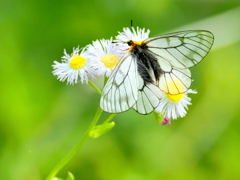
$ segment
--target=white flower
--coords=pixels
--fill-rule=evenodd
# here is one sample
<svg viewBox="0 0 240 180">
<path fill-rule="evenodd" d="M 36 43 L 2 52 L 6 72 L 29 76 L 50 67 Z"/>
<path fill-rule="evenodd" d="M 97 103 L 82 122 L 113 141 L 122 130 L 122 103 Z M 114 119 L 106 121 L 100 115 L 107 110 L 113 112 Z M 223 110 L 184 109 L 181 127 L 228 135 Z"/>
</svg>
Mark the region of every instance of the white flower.
<svg viewBox="0 0 240 180">
<path fill-rule="evenodd" d="M 60 81 L 64 81 L 67 80 L 67 83 L 71 84 L 78 83 L 80 80 L 82 83 L 86 82 L 87 84 L 88 80 L 88 76 L 94 77 L 93 76 L 92 71 L 90 67 L 89 66 L 89 61 L 86 59 L 85 48 L 81 49 L 81 50 L 78 48 L 74 49 L 73 47 L 73 52 L 71 55 L 67 54 L 66 50 L 64 50 L 64 55 L 62 58 L 62 62 L 60 63 L 56 61 L 53 62 L 56 64 L 52 65 L 54 69 L 53 73 L 56 77 L 57 76 Z"/>
<path fill-rule="evenodd" d="M 87 56 L 95 72 L 94 73 L 98 75 L 102 75 L 106 74 L 106 76 L 110 76 L 110 75 L 112 71 L 120 61 L 125 52 L 126 51 L 119 50 L 119 49 L 121 45 L 118 46 L 115 42 L 114 43 L 111 37 L 110 40 L 105 40 L 105 39 L 93 41 L 94 42 L 90 45 L 88 45 Z"/>
<path fill-rule="evenodd" d="M 161 99 L 159 106 L 154 110 L 161 113 L 165 115 L 164 117 L 167 119 L 176 119 L 179 117 L 183 117 L 187 114 L 186 109 L 188 109 L 188 105 L 191 105 L 190 100 L 191 102 L 191 98 L 188 97 L 187 94 L 190 93 L 196 94 L 197 92 L 193 90 L 189 89 L 187 92 L 179 94 L 168 94 L 162 91 L 162 101 Z"/>
<path fill-rule="evenodd" d="M 119 34 L 120 35 L 116 36 L 117 42 L 122 43 L 120 42 L 125 43 L 129 41 L 129 40 L 136 41 L 142 41 L 148 38 L 149 36 L 150 30 L 148 29 L 145 33 L 145 28 L 142 29 L 138 27 L 137 26 L 136 31 L 133 26 L 130 30 L 130 28 L 125 28 L 124 27 L 123 32 L 119 32 Z"/>
</svg>

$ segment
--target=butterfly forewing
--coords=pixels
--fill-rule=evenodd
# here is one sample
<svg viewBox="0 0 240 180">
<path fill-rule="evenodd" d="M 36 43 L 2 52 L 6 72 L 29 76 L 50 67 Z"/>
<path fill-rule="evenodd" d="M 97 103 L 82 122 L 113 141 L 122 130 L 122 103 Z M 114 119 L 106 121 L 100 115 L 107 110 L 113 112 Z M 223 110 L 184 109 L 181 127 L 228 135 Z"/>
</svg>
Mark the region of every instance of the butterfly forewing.
<svg viewBox="0 0 240 180">
<path fill-rule="evenodd" d="M 185 69 L 193 66 L 200 62 L 207 54 L 211 48 L 214 40 L 212 33 L 208 31 L 202 30 L 197 30 L 193 31 L 185 31 L 174 33 L 169 34 L 153 38 L 150 38 L 144 41 L 146 44 L 149 50 L 153 52 L 159 59 L 163 59 L 169 63 L 172 67 L 180 69 Z"/>
<path fill-rule="evenodd" d="M 111 113 L 116 113 L 123 112 L 131 108 L 136 102 L 138 97 L 138 93 L 137 64 L 136 59 L 134 59 L 128 52 L 122 59 L 121 61 L 114 70 L 112 74 L 106 84 L 102 92 L 102 94 L 100 102 L 100 107 L 105 111 Z"/>
</svg>

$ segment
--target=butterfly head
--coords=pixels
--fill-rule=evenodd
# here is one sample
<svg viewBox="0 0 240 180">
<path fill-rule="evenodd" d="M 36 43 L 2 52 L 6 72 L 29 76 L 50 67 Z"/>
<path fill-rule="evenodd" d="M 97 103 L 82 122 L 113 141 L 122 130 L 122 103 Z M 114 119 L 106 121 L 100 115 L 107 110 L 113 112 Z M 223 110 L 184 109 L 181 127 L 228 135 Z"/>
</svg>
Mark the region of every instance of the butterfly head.
<svg viewBox="0 0 240 180">
<path fill-rule="evenodd" d="M 128 49 L 131 51 L 137 46 L 138 46 L 142 45 L 143 41 L 136 41 L 131 40 L 127 41 L 127 43 L 128 44 L 130 48 Z"/>
</svg>

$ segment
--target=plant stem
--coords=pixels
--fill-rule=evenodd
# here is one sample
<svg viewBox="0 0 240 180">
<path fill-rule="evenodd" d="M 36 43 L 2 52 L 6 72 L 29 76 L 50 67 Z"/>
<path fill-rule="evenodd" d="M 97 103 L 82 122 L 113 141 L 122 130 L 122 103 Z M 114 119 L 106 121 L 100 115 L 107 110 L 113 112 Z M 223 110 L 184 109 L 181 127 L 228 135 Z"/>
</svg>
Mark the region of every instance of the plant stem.
<svg viewBox="0 0 240 180">
<path fill-rule="evenodd" d="M 112 120 L 115 116 L 117 114 L 112 114 L 101 124 L 105 124 Z"/>
<path fill-rule="evenodd" d="M 64 166 L 65 165 L 74 157 L 81 148 L 87 139 L 88 139 L 89 135 L 89 134 L 92 129 L 96 124 L 100 117 L 103 111 L 102 111 L 100 107 L 99 106 L 94 117 L 90 125 L 87 130 L 82 137 L 75 147 L 72 149 L 73 150 L 55 166 L 46 179 L 47 180 L 52 180 L 56 175 Z"/>
<path fill-rule="evenodd" d="M 104 87 L 107 82 L 109 78 L 105 75 L 104 78 Z"/>
<path fill-rule="evenodd" d="M 101 96 L 101 91 L 99 89 L 93 82 L 89 80 L 88 82 Z"/>
</svg>

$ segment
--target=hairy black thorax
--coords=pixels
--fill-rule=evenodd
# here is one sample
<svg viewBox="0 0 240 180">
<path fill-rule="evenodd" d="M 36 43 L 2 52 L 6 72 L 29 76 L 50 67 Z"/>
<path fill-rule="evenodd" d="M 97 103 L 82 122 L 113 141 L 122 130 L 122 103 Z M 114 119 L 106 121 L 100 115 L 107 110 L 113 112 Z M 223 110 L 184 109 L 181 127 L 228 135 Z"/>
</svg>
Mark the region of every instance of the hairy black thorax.
<svg viewBox="0 0 240 180">
<path fill-rule="evenodd" d="M 144 81 L 145 84 L 152 83 L 157 85 L 159 81 L 159 79 L 162 73 L 162 71 L 159 64 L 157 60 L 151 52 L 150 50 L 149 52 L 147 45 L 143 43 L 139 45 L 135 45 L 133 41 L 129 41 L 128 44 L 130 46 L 134 45 L 131 51 L 132 56 L 137 59 L 137 67 L 139 75 L 141 76 Z"/>
</svg>

